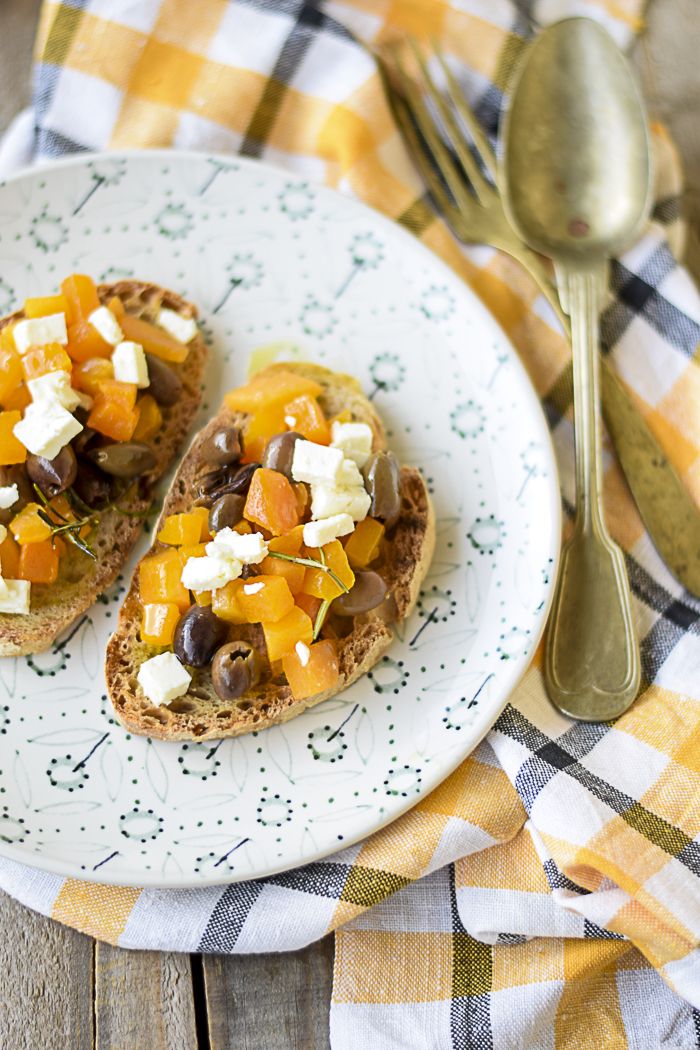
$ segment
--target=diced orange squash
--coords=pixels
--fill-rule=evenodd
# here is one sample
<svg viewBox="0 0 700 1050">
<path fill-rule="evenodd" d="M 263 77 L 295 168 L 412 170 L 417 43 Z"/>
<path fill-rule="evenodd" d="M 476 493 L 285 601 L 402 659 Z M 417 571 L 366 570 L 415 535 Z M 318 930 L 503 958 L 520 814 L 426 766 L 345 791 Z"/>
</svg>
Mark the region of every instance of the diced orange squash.
<svg viewBox="0 0 700 1050">
<path fill-rule="evenodd" d="M 308 659 L 305 666 L 295 650 L 283 657 L 283 669 L 295 699 L 302 699 L 317 695 L 335 687 L 339 679 L 339 663 L 334 643 L 329 640 L 321 640 L 309 646 Z"/>
<path fill-rule="evenodd" d="M 138 413 L 138 422 L 132 436 L 135 441 L 147 442 L 158 433 L 162 425 L 163 418 L 160 408 L 151 394 L 145 394 L 138 399 L 136 406 Z"/>
<path fill-rule="evenodd" d="M 309 505 L 310 499 L 309 489 L 305 483 L 296 483 L 292 482 L 292 487 L 296 498 L 299 517 L 303 519 L 305 516 Z"/>
<path fill-rule="evenodd" d="M 211 534 L 209 530 L 209 510 L 205 507 L 194 507 L 189 513 L 199 519 L 200 525 L 200 541 L 207 541 L 211 538 Z"/>
<path fill-rule="evenodd" d="M 53 371 L 64 371 L 71 373 L 73 363 L 61 344 L 52 343 L 29 350 L 21 359 L 21 367 L 25 381 Z"/>
<path fill-rule="evenodd" d="M 5 405 L 7 399 L 15 392 L 22 382 L 23 378 L 21 359 L 18 353 L 10 347 L 0 347 L 0 404 Z"/>
<path fill-rule="evenodd" d="M 202 536 L 202 521 L 201 514 L 188 513 L 170 514 L 165 520 L 156 538 L 162 543 L 179 546 L 193 546 L 199 543 Z"/>
<path fill-rule="evenodd" d="M 189 558 L 203 557 L 206 553 L 206 543 L 198 543 L 193 545 L 188 545 L 179 547 L 178 550 L 182 560 L 183 566 Z"/>
<path fill-rule="evenodd" d="M 66 313 L 68 309 L 68 303 L 66 297 L 62 294 L 58 294 L 53 296 L 31 297 L 27 298 L 24 303 L 24 313 L 27 318 L 39 318 L 61 313 Z"/>
<path fill-rule="evenodd" d="M 240 605 L 239 598 L 244 582 L 241 578 L 228 582 L 223 588 L 215 590 L 212 594 L 211 607 L 214 613 L 221 619 L 229 623 L 239 625 L 247 622 L 246 616 Z"/>
<path fill-rule="evenodd" d="M 189 591 L 184 587 L 181 581 L 183 561 L 178 551 L 174 549 L 167 550 L 144 558 L 139 566 L 139 581 L 140 597 L 143 604 L 152 603 L 171 603 L 176 605 L 181 611 L 185 611 L 190 605 Z"/>
<path fill-rule="evenodd" d="M 117 441 L 127 441 L 131 439 L 138 423 L 138 412 L 135 407 L 137 387 L 133 384 L 120 382 L 112 378 L 103 381 L 95 398 L 94 404 L 87 421 L 88 426 Z"/>
<path fill-rule="evenodd" d="M 385 528 L 383 524 L 375 519 L 368 517 L 358 523 L 345 542 L 345 552 L 352 568 L 365 569 L 378 557 Z"/>
<path fill-rule="evenodd" d="M 49 538 L 39 542 L 32 542 L 21 545 L 17 578 L 36 583 L 50 584 L 55 582 L 58 576 L 59 562 L 59 551 Z"/>
<path fill-rule="evenodd" d="M 117 296 L 113 296 L 107 303 L 108 307 L 119 321 L 125 315 L 125 308 L 121 299 Z"/>
<path fill-rule="evenodd" d="M 112 401 L 125 409 L 133 409 L 136 403 L 137 389 L 136 384 L 119 381 L 114 379 L 104 379 L 98 392 L 98 397 L 103 397 Z"/>
<path fill-rule="evenodd" d="M 0 465 L 11 465 L 25 462 L 27 454 L 26 447 L 13 435 L 13 428 L 21 419 L 22 415 L 20 410 L 9 410 L 0 412 Z"/>
<path fill-rule="evenodd" d="M 274 535 L 279 535 L 289 532 L 298 524 L 299 518 L 296 497 L 289 481 L 282 473 L 266 468 L 260 468 L 254 473 L 244 508 L 244 517 L 248 520 L 254 522 Z"/>
<path fill-rule="evenodd" d="M 262 407 L 251 416 L 245 427 L 243 435 L 244 459 L 248 462 L 260 462 L 269 439 L 277 434 L 285 431 L 284 410 L 280 403 Z"/>
<path fill-rule="evenodd" d="M 97 395 L 103 383 L 114 378 L 114 372 L 111 360 L 95 357 L 74 365 L 72 371 L 72 384 L 75 389 L 86 393 L 93 397 Z"/>
<path fill-rule="evenodd" d="M 268 659 L 272 662 L 281 658 L 292 651 L 297 643 L 301 641 L 308 646 L 312 644 L 313 634 L 313 623 L 306 613 L 295 605 L 283 618 L 275 622 L 268 622 L 263 624 L 263 631 L 267 649 Z"/>
<path fill-rule="evenodd" d="M 125 312 L 119 319 L 125 339 L 139 343 L 145 351 L 154 355 L 167 362 L 176 363 L 183 363 L 187 357 L 189 350 L 188 346 L 176 340 L 164 330 L 142 319 Z"/>
<path fill-rule="evenodd" d="M 294 599 L 286 580 L 279 576 L 261 575 L 246 579 L 237 595 L 238 605 L 249 623 L 257 623 L 276 622 L 288 614 L 294 606 Z"/>
<path fill-rule="evenodd" d="M 15 323 L 9 323 L 0 328 L 0 349 L 7 350 L 12 350 L 13 352 L 17 352 L 17 350 L 14 338 L 14 331 Z"/>
<path fill-rule="evenodd" d="M 95 328 L 85 320 L 79 320 L 68 326 L 68 343 L 66 349 L 73 361 L 82 362 L 95 357 L 109 358 L 114 350 L 113 346 L 106 342 Z"/>
<path fill-rule="evenodd" d="M 307 568 L 302 589 L 306 593 L 324 600 L 332 600 L 344 592 L 325 570 Z M 334 540 L 322 548 L 327 565 L 349 590 L 353 586 L 355 578 L 354 574 L 349 564 L 345 551 L 339 540 Z M 308 556 L 315 560 L 320 561 L 319 549 L 309 549 Z"/>
<path fill-rule="evenodd" d="M 20 548 L 9 532 L 1 544 L 0 542 L 0 572 L 3 577 L 7 579 L 16 579 L 19 566 Z"/>
<path fill-rule="evenodd" d="M 261 463 L 269 438 L 262 436 L 249 440 L 245 440 L 242 454 L 240 460 L 240 464 Z"/>
<path fill-rule="evenodd" d="M 298 525 L 285 534 L 276 536 L 270 539 L 268 546 L 268 550 L 294 555 L 299 555 L 303 541 L 303 525 Z"/>
<path fill-rule="evenodd" d="M 286 580 L 293 595 L 298 594 L 302 587 L 305 575 L 305 566 L 268 556 L 260 564 L 260 570 L 262 574 L 283 576 Z M 302 543 L 302 536 L 303 526 L 298 526 L 286 535 L 273 537 L 268 544 L 269 550 L 296 556 L 300 551 Z"/>
<path fill-rule="evenodd" d="M 267 406 L 285 404 L 304 394 L 318 396 L 322 391 L 322 387 L 314 381 L 295 373 L 280 369 L 279 371 L 258 373 L 248 384 L 226 393 L 224 400 L 230 410 L 254 413 Z"/>
<path fill-rule="evenodd" d="M 51 532 L 51 528 L 39 515 L 39 504 L 30 502 L 11 520 L 8 527 L 17 542 L 21 545 L 37 543 L 49 539 Z"/>
<path fill-rule="evenodd" d="M 198 606 L 203 607 L 212 606 L 212 591 L 202 591 L 200 592 L 194 592 L 195 601 Z"/>
<path fill-rule="evenodd" d="M 95 284 L 91 277 L 79 274 L 72 274 L 61 283 L 61 290 L 66 303 L 65 309 L 68 325 L 81 321 L 86 321 L 90 314 L 100 306 L 100 302 Z"/>
<path fill-rule="evenodd" d="M 299 433 L 309 441 L 325 445 L 330 444 L 330 428 L 322 409 L 316 398 L 308 394 L 304 394 L 284 405 L 284 420 L 288 428 Z"/>
<path fill-rule="evenodd" d="M 141 638 L 144 643 L 160 646 L 167 646 L 171 645 L 176 627 L 181 615 L 179 607 L 173 603 L 148 603 L 143 606 L 143 611 L 141 627 Z"/>
<path fill-rule="evenodd" d="M 22 383 L 15 391 L 6 398 L 3 407 L 8 411 L 18 411 L 22 412 L 32 400 L 30 393 L 25 383 Z"/>
<path fill-rule="evenodd" d="M 319 598 L 301 592 L 295 595 L 295 604 L 305 612 L 314 624 L 322 602 Z"/>
<path fill-rule="evenodd" d="M 253 530 L 249 522 L 242 518 L 233 528 L 233 532 L 234 531 L 240 534 L 251 534 Z"/>
</svg>

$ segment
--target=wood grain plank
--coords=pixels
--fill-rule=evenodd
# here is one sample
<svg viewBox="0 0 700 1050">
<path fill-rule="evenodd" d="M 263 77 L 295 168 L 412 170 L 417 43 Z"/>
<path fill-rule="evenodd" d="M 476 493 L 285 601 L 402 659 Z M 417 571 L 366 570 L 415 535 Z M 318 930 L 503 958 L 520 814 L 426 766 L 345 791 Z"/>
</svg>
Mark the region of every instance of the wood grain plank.
<svg viewBox="0 0 700 1050">
<path fill-rule="evenodd" d="M 203 964 L 211 1050 L 326 1050 L 329 1046 L 329 1007 L 332 984 L 333 956 L 333 937 L 329 936 L 301 951 L 293 953 L 243 956 L 203 956 Z"/>
<path fill-rule="evenodd" d="M 125 950 L 101 943 L 95 944 L 95 1050 L 196 1050 L 197 1044 L 191 970 L 189 955 Z"/>
<path fill-rule="evenodd" d="M 15 1050 L 34 1050 L 39 1047 L 49 1050 L 93 1050 L 93 940 L 29 910 L 0 891 L 0 1047 Z"/>
</svg>

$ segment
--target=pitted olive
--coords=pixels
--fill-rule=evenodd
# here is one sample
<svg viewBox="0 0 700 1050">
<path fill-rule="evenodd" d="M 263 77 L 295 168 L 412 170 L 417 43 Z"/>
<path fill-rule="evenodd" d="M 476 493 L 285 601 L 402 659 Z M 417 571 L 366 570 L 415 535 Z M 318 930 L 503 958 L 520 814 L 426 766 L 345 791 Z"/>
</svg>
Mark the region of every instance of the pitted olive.
<svg viewBox="0 0 700 1050">
<path fill-rule="evenodd" d="M 112 476 L 127 479 L 146 473 L 154 467 L 156 462 L 155 454 L 148 445 L 138 442 L 124 442 L 88 450 L 86 455 L 101 471 Z"/>
<path fill-rule="evenodd" d="M 210 663 L 215 652 L 226 640 L 228 632 L 227 625 L 214 614 L 210 607 L 202 607 L 194 605 L 183 614 L 176 627 L 173 642 L 173 652 L 182 662 L 195 667 L 204 667 Z"/>
<path fill-rule="evenodd" d="M 172 406 L 179 400 L 183 385 L 180 377 L 170 366 L 156 356 L 146 353 L 149 381 L 149 392 L 160 405 L 166 406 Z"/>
<path fill-rule="evenodd" d="M 378 573 L 371 571 L 358 571 L 355 575 L 355 583 L 347 594 L 343 594 L 334 600 L 332 607 L 333 612 L 341 616 L 352 617 L 369 611 L 380 605 L 384 600 L 387 594 L 387 586 L 384 580 Z"/>
<path fill-rule="evenodd" d="M 397 460 L 391 452 L 382 451 L 373 453 L 366 462 L 362 470 L 366 489 L 371 498 L 369 512 L 371 516 L 384 522 L 387 528 L 391 528 L 399 518 L 401 506 L 400 485 L 400 472 Z"/>
<path fill-rule="evenodd" d="M 37 485 L 46 496 L 51 498 L 63 492 L 73 484 L 76 478 L 77 470 L 77 462 L 75 454 L 71 446 L 67 445 L 51 460 L 31 454 L 27 456 L 26 465 L 26 470 L 30 480 Z"/>
<path fill-rule="evenodd" d="M 228 494 L 234 494 L 243 495 L 247 494 L 253 475 L 260 466 L 259 462 L 238 467 L 222 468 L 218 470 L 204 474 L 199 479 L 197 487 L 197 504 L 210 507 L 222 496 Z"/>
<path fill-rule="evenodd" d="M 111 486 L 110 479 L 85 458 L 79 457 L 77 475 L 73 484 L 73 489 L 81 500 L 92 509 L 97 509 L 103 504 L 109 501 L 111 494 Z"/>
<path fill-rule="evenodd" d="M 233 527 L 241 521 L 245 504 L 245 497 L 238 494 L 229 493 L 220 497 L 210 509 L 208 522 L 210 532 L 215 533 L 226 527 Z"/>
<path fill-rule="evenodd" d="M 215 654 L 212 665 L 212 679 L 214 688 L 218 696 L 225 701 L 237 699 L 256 684 L 260 675 L 258 658 L 254 649 L 249 643 L 242 641 L 235 641 L 222 646 Z"/>
<path fill-rule="evenodd" d="M 273 436 L 268 443 L 263 458 L 263 466 L 281 473 L 291 480 L 292 478 L 291 470 L 295 444 L 298 440 L 302 439 L 302 435 L 294 431 L 289 431 Z"/>
<path fill-rule="evenodd" d="M 200 453 L 202 460 L 215 467 L 229 466 L 239 460 L 242 452 L 240 430 L 236 427 L 229 427 L 216 430 L 201 446 Z"/>
</svg>

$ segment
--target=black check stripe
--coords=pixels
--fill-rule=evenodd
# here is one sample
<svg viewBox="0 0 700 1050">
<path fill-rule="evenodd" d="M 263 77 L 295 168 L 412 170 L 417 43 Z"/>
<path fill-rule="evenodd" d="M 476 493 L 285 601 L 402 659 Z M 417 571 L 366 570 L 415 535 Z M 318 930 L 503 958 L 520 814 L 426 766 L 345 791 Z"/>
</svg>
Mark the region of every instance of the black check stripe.
<svg viewBox="0 0 700 1050">
<path fill-rule="evenodd" d="M 562 873 L 554 861 L 550 858 L 543 863 L 543 868 L 549 885 L 552 890 L 557 889 L 566 890 L 581 896 L 587 895 L 591 892 L 579 886 Z"/>
<path fill-rule="evenodd" d="M 357 865 L 349 865 L 331 862 L 321 862 L 308 865 L 302 868 L 275 875 L 261 881 L 293 890 L 344 901 L 368 908 L 378 904 L 387 897 L 410 884 L 411 880 L 403 876 L 391 872 Z"/>
<path fill-rule="evenodd" d="M 245 882 L 228 886 L 218 901 L 212 913 L 198 945 L 198 951 L 216 953 L 232 953 L 244 924 L 262 889 L 262 882 Z"/>
<path fill-rule="evenodd" d="M 623 935 L 606 929 L 587 919 L 584 919 L 584 938 L 593 939 L 626 940 Z"/>
<path fill-rule="evenodd" d="M 452 984 L 450 1010 L 450 1028 L 452 1047 L 456 1050 L 492 1050 L 494 1044 L 490 1016 L 490 995 L 493 977 L 493 959 L 491 946 L 478 941 L 468 933 L 460 918 L 457 904 L 455 878 L 455 868 L 453 864 L 449 866 L 452 930 Z"/>
</svg>

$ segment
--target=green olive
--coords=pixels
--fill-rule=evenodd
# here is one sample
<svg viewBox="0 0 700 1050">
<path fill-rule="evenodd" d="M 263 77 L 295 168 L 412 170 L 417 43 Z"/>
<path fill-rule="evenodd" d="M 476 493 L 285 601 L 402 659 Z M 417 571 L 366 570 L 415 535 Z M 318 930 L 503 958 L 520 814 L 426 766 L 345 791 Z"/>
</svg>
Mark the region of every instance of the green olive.
<svg viewBox="0 0 700 1050">
<path fill-rule="evenodd" d="M 215 654 L 212 665 L 212 682 L 217 695 L 224 701 L 236 699 L 253 687 L 259 679 L 260 674 L 258 657 L 254 648 L 246 641 L 234 641 L 222 646 Z"/>
<path fill-rule="evenodd" d="M 391 528 L 399 518 L 401 507 L 400 484 L 400 469 L 395 456 L 390 452 L 381 451 L 373 453 L 366 462 L 362 470 L 366 489 L 371 498 L 369 512 L 371 516 L 384 522 L 387 528 Z"/>
<path fill-rule="evenodd" d="M 114 477 L 129 479 L 143 474 L 153 469 L 156 463 L 156 458 L 154 453 L 148 445 L 138 442 L 124 442 L 88 450 L 86 455 L 101 471 Z"/>
</svg>

